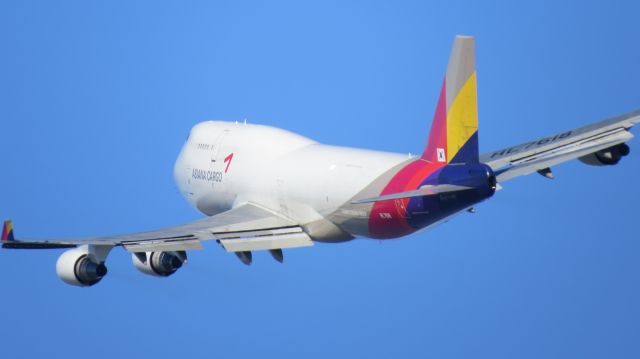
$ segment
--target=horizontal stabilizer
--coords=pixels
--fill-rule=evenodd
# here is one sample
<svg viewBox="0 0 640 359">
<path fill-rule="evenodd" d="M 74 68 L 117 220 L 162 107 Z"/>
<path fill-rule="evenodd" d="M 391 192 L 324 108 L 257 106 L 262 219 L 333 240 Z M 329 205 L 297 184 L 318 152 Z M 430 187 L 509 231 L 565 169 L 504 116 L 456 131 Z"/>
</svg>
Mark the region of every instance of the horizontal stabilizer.
<svg viewBox="0 0 640 359">
<path fill-rule="evenodd" d="M 416 190 L 402 192 L 364 199 L 351 201 L 351 204 L 363 204 L 381 201 L 417 197 L 428 196 L 461 191 L 471 189 L 472 187 L 463 186 L 448 184 L 444 184 L 440 185 L 425 185 Z"/>
</svg>

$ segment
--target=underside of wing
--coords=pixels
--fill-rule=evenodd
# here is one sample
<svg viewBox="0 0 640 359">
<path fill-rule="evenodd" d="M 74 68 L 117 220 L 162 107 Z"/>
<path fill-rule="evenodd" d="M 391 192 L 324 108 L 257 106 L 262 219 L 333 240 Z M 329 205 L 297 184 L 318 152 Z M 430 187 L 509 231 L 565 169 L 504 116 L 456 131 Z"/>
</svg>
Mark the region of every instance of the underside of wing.
<svg viewBox="0 0 640 359">
<path fill-rule="evenodd" d="M 488 153 L 481 155 L 480 161 L 490 166 L 496 174 L 497 180 L 501 182 L 515 177 L 537 172 L 547 177 L 552 178 L 550 167 L 577 158 L 585 163 L 593 165 L 607 165 L 616 164 L 621 158 L 629 153 L 629 148 L 625 143 L 634 137 L 628 130 L 640 121 L 640 109 L 626 114 L 576 129 Z"/>
<path fill-rule="evenodd" d="M 470 187 L 448 184 L 444 184 L 440 185 L 425 185 L 416 190 L 395 193 L 374 197 L 351 201 L 351 204 L 364 204 L 388 200 L 392 200 L 406 198 L 429 196 L 460 191 L 471 189 Z"/>
<path fill-rule="evenodd" d="M 5 232 L 11 233 L 3 236 L 3 248 L 31 249 L 75 247 L 79 245 L 121 246 L 130 252 L 179 251 L 198 249 L 202 249 L 201 240 L 216 240 L 229 252 L 287 248 L 313 245 L 311 239 L 297 223 L 275 212 L 252 203 L 248 203 L 225 212 L 194 222 L 158 230 L 128 234 L 74 239 L 17 239 L 13 237 L 13 227 L 10 221 L 5 222 Z"/>
</svg>

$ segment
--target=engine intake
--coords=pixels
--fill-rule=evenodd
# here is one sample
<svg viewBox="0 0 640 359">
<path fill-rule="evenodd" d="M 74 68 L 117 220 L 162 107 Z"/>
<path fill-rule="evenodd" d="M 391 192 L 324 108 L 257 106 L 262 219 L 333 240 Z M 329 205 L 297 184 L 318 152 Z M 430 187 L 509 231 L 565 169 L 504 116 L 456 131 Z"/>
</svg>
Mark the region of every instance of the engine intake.
<svg viewBox="0 0 640 359">
<path fill-rule="evenodd" d="M 81 248 L 76 248 L 65 252 L 60 256 L 56 264 L 56 270 L 58 275 L 65 283 L 76 286 L 85 287 L 94 285 L 100 281 L 107 273 L 107 268 L 103 262 L 98 263 L 91 258 L 86 251 Z"/>
<path fill-rule="evenodd" d="M 159 277 L 166 277 L 176 272 L 183 264 L 187 258 L 186 252 L 182 251 L 176 251 L 174 252 L 138 252 L 132 254 L 132 260 L 135 267 L 142 273 Z"/>
<path fill-rule="evenodd" d="M 628 145 L 624 143 L 622 143 L 590 154 L 579 158 L 580 161 L 586 164 L 595 166 L 614 165 L 618 163 L 622 157 L 626 156 L 630 153 L 630 149 Z"/>
</svg>

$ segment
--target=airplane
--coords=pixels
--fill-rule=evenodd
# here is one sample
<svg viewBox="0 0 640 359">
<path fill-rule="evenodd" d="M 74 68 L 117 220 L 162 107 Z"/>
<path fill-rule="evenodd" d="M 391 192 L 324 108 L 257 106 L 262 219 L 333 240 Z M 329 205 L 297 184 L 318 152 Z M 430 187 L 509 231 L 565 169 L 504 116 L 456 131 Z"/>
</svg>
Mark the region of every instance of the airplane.
<svg viewBox="0 0 640 359">
<path fill-rule="evenodd" d="M 633 138 L 629 130 L 640 121 L 640 109 L 589 125 L 483 154 L 479 154 L 475 38 L 456 35 L 425 148 L 419 156 L 327 145 L 288 131 L 264 125 L 216 121 L 201 122 L 193 127 L 175 163 L 174 178 L 181 193 L 188 202 L 207 217 L 194 222 L 158 230 L 130 234 L 73 239 L 19 239 L 15 237 L 11 220 L 5 221 L 1 239 L 2 247 L 8 249 L 68 249 L 56 260 L 57 275 L 67 284 L 88 288 L 99 282 L 107 275 L 106 259 L 113 247 L 121 247 L 131 253 L 134 266 L 144 274 L 168 278 L 186 263 L 188 251 L 202 249 L 202 241 L 215 240 L 228 252 L 235 253 L 243 264 L 251 264 L 253 251 L 268 250 L 276 261 L 283 262 L 283 249 L 310 246 L 315 242 L 337 243 L 362 238 L 384 240 L 402 237 L 428 228 L 464 211 L 474 212 L 475 205 L 492 197 L 505 181 L 520 176 L 537 173 L 547 178 L 553 179 L 552 166 L 574 159 L 593 166 L 615 165 L 631 151 L 626 142 Z"/>
</svg>

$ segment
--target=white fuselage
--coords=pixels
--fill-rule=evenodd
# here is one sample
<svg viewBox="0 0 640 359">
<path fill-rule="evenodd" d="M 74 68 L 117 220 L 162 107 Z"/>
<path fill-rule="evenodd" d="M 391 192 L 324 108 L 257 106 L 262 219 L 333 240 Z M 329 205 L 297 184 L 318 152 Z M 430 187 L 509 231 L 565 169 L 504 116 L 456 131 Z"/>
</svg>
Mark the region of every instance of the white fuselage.
<svg viewBox="0 0 640 359">
<path fill-rule="evenodd" d="M 332 241 L 347 240 L 345 230 L 350 236 L 367 235 L 366 220 L 370 206 L 349 207 L 350 200 L 391 169 L 411 159 L 408 155 L 324 145 L 302 136 L 283 130 L 267 126 L 228 122 L 208 121 L 194 126 L 175 164 L 174 174 L 177 185 L 184 196 L 196 209 L 207 215 L 213 215 L 247 202 L 254 203 L 279 213 L 303 225 L 321 224 L 314 239 Z M 349 219 L 349 225 L 331 228 L 342 216 Z"/>
</svg>

